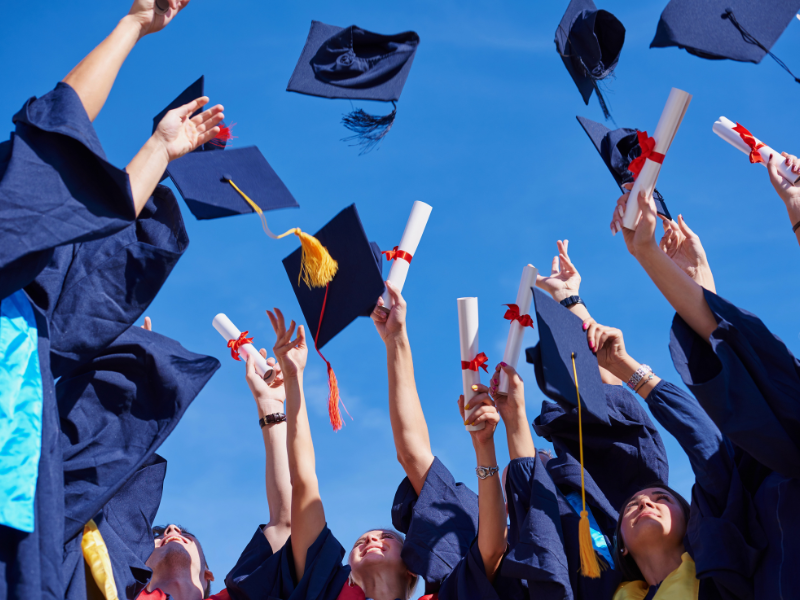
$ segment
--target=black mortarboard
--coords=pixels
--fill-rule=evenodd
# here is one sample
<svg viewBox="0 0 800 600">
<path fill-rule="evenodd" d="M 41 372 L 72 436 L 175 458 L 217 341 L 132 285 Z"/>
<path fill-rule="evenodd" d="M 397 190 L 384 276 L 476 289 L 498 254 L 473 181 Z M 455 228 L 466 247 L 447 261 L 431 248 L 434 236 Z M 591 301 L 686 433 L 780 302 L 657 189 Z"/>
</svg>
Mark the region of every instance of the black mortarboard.
<svg viewBox="0 0 800 600">
<path fill-rule="evenodd" d="M 556 31 L 555 40 L 557 50 L 587 105 L 593 90 L 596 91 L 604 116 L 609 119 L 609 112 L 597 82 L 606 78 L 612 73 L 618 61 L 625 38 L 625 29 L 621 22 L 610 12 L 597 9 L 592 0 L 572 0 L 569 5 Z"/>
<path fill-rule="evenodd" d="M 385 289 L 383 280 L 380 253 L 376 245 L 368 240 L 354 204 L 343 210 L 314 235 L 338 265 L 337 272 L 328 285 L 321 289 L 314 289 L 300 284 L 302 249 L 298 249 L 282 261 L 308 326 L 308 336 L 314 343 L 318 351 L 359 316 L 369 316 Z M 327 360 L 331 395 L 329 402 L 332 423 L 337 430 L 341 427 L 341 420 L 338 414 L 338 392 L 330 364 Z"/>
<path fill-rule="evenodd" d="M 391 35 L 383 35 L 371 32 L 354 25 L 344 28 L 325 24 L 318 21 L 312 21 L 311 28 L 302 53 L 288 84 L 287 91 L 334 99 L 367 100 L 395 103 L 399 98 L 407 78 L 420 40 L 418 35 L 412 31 Z M 347 138 L 363 146 L 362 153 L 371 150 L 391 129 L 396 113 L 396 106 L 388 116 L 376 117 L 358 109 L 345 116 L 342 123 L 356 135 Z"/>
<path fill-rule="evenodd" d="M 169 175 L 194 216 L 199 219 L 210 219 L 257 212 L 229 182 L 233 181 L 262 211 L 300 207 L 293 196 L 266 160 L 257 147 L 253 146 L 217 152 L 193 152 L 171 163 L 168 169 Z"/>
<path fill-rule="evenodd" d="M 641 150 L 636 129 L 622 128 L 611 130 L 601 124 L 578 115 L 577 119 L 592 142 L 611 173 L 620 190 L 623 190 L 622 185 L 634 181 L 633 174 L 627 169 L 631 161 L 641 155 Z M 670 220 L 672 219 L 662 195 L 655 189 L 654 194 L 654 202 L 658 213 Z"/>
<path fill-rule="evenodd" d="M 608 411 L 597 359 L 590 349 L 580 319 L 540 290 L 533 288 L 533 294 L 540 339 L 538 344 L 526 351 L 527 362 L 533 363 L 537 382 L 541 390 L 546 396 L 559 403 L 568 407 L 577 406 L 576 382 L 573 376 L 572 357 L 574 353 L 580 396 L 584 407 L 592 416 L 608 425 Z"/>
<path fill-rule="evenodd" d="M 185 105 L 196 99 L 204 96 L 204 76 L 202 76 L 188 87 L 153 119 L 153 133 L 156 129 L 167 112 Z M 211 150 L 223 150 L 231 138 L 229 128 L 225 126 L 224 122 L 220 122 L 219 126 L 221 130 L 220 134 L 212 140 L 194 150 L 193 152 L 199 152 Z M 204 110 L 200 108 L 192 116 L 192 117 Z"/>
<path fill-rule="evenodd" d="M 782 67 L 795 77 L 783 62 L 769 51 L 800 9 L 800 0 L 764 0 L 757 2 L 746 0 L 671 0 L 662 13 L 658 24 L 656 33 L 650 47 L 665 47 L 676 46 L 702 58 L 711 59 L 729 59 L 744 62 L 759 63 L 767 53 Z"/>
</svg>

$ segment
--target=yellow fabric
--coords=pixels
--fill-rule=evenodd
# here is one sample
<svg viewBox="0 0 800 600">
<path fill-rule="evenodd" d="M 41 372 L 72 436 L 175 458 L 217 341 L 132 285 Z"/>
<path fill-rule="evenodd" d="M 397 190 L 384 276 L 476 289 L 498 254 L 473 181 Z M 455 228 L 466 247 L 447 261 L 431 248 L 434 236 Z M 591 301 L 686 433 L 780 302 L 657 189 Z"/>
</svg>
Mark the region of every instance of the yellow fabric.
<svg viewBox="0 0 800 600">
<path fill-rule="evenodd" d="M 580 514 L 579 527 L 579 551 L 581 562 L 581 575 L 590 578 L 599 578 L 601 574 L 598 559 L 592 543 L 590 525 L 586 508 L 584 474 L 584 463 L 582 439 L 582 428 L 581 405 L 577 373 L 575 363 L 575 354 L 572 352 L 572 364 L 577 397 L 579 430 L 579 450 L 581 470 L 581 484 L 582 510 Z"/>
<path fill-rule="evenodd" d="M 697 600 L 699 592 L 699 581 L 696 577 L 695 563 L 687 552 L 681 556 L 682 564 L 665 578 L 655 596 L 653 600 Z M 623 582 L 615 593 L 613 600 L 641 600 L 646 597 L 649 587 L 645 581 Z"/>
<path fill-rule="evenodd" d="M 94 521 L 90 520 L 85 526 L 81 545 L 84 559 L 90 570 L 97 586 L 104 595 L 106 600 L 118 600 L 117 590 L 108 551 L 101 534 Z"/>
</svg>

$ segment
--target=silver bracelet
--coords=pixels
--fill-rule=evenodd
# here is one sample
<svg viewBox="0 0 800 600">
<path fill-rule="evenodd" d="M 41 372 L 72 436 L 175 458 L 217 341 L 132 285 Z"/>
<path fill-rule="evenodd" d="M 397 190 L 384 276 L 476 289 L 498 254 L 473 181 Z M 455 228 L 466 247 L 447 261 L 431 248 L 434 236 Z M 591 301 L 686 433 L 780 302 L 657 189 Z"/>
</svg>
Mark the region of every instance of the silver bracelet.
<svg viewBox="0 0 800 600">
<path fill-rule="evenodd" d="M 637 370 L 630 378 L 627 383 L 630 389 L 634 390 L 639 382 L 647 375 L 652 374 L 652 370 L 647 364 L 642 364 Z"/>
<path fill-rule="evenodd" d="M 499 469 L 499 466 L 488 467 L 478 466 L 475 470 L 478 478 L 482 479 L 486 479 L 498 473 Z"/>
</svg>

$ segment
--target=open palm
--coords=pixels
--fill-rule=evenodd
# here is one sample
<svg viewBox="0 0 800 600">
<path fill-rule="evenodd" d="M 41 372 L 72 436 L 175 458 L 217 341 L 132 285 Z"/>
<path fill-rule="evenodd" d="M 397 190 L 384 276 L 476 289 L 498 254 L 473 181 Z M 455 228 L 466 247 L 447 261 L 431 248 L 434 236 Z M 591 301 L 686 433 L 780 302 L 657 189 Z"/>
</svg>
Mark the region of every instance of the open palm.
<svg viewBox="0 0 800 600">
<path fill-rule="evenodd" d="M 177 159 L 211 140 L 221 131 L 217 126 L 224 118 L 222 105 L 217 105 L 193 117 L 189 116 L 208 103 L 209 99 L 205 97 L 201 97 L 185 105 L 168 112 L 166 114 L 159 124 L 154 135 L 162 144 L 166 151 L 170 161 Z"/>
<path fill-rule="evenodd" d="M 292 338 L 296 325 L 292 320 L 287 330 L 285 323 L 285 319 L 281 311 L 275 307 L 275 312 L 267 311 L 269 317 L 277 338 L 273 351 L 280 364 L 284 380 L 288 377 L 296 377 L 304 371 L 307 361 L 308 347 L 306 343 L 304 328 L 301 324 L 297 329 L 297 336 L 293 341 Z"/>
<path fill-rule="evenodd" d="M 578 295 L 581 281 L 581 277 L 577 270 L 571 262 L 568 255 L 568 240 L 558 240 L 557 244 L 559 255 L 553 258 L 551 273 L 550 277 L 537 276 L 536 286 L 551 294 L 554 299 L 559 302 L 573 295 Z"/>
</svg>

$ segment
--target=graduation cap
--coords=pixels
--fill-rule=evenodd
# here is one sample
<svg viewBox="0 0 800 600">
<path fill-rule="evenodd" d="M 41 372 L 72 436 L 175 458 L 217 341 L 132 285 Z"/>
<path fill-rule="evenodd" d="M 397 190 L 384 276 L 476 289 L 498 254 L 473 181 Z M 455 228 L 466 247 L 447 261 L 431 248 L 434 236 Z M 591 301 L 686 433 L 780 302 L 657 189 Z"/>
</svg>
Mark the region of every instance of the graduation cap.
<svg viewBox="0 0 800 600">
<path fill-rule="evenodd" d="M 185 105 L 198 98 L 205 96 L 204 89 L 204 76 L 202 76 L 188 87 L 164 109 L 153 118 L 153 133 L 168 111 L 170 111 Z M 231 135 L 230 127 L 226 126 L 224 122 L 218 124 L 220 128 L 220 132 L 215 138 L 197 148 L 192 152 L 197 152 L 217 150 L 224 150 L 228 142 L 235 137 Z M 203 109 L 202 107 L 190 116 L 193 117 L 200 113 Z"/>
<path fill-rule="evenodd" d="M 583 408 L 591 421 L 609 424 L 608 409 L 596 357 L 591 351 L 580 319 L 540 290 L 533 288 L 533 293 L 540 341 L 535 347 L 526 349 L 526 361 L 533 364 L 537 383 L 544 394 L 561 405 L 567 407 L 578 407 L 578 433 L 581 470 L 583 509 L 580 514 L 579 539 L 582 575 L 596 579 L 600 576 L 600 566 L 592 544 L 590 525 L 586 509 L 584 480 L 583 425 Z"/>
<path fill-rule="evenodd" d="M 631 162 L 641 155 L 638 132 L 636 129 L 622 128 L 611 130 L 603 125 L 583 117 L 577 116 L 578 121 L 592 142 L 614 178 L 621 191 L 625 191 L 621 185 L 634 181 L 634 175 L 628 168 Z M 663 197 L 658 190 L 654 190 L 653 198 L 658 213 L 668 219 L 672 219 Z"/>
<path fill-rule="evenodd" d="M 591 0 L 572 0 L 569 5 L 556 31 L 555 38 L 556 48 L 587 106 L 593 90 L 596 93 L 605 118 L 610 118 L 608 107 L 597 82 L 611 75 L 618 61 L 625 37 L 625 29 L 621 22 L 611 13 L 602 9 L 598 10 Z"/>
<path fill-rule="evenodd" d="M 373 116 L 360 109 L 354 110 L 343 117 L 343 125 L 355 134 L 344 139 L 362 147 L 361 154 L 370 151 L 389 133 L 396 115 L 396 105 L 408 76 L 420 39 L 418 35 L 412 31 L 391 35 L 384 35 L 371 32 L 354 25 L 344 28 L 313 21 L 302 53 L 288 84 L 287 91 L 333 99 L 368 100 L 393 103 L 393 110 L 389 115 Z"/>
<path fill-rule="evenodd" d="M 329 411 L 334 431 L 342 428 L 342 422 L 338 407 L 339 399 L 336 377 L 330 364 L 321 353 L 321 348 L 359 316 L 369 316 L 385 288 L 382 273 L 381 253 L 377 245 L 368 240 L 354 203 L 343 210 L 314 235 L 326 247 L 331 256 L 338 264 L 338 271 L 324 289 L 312 289 L 301 285 L 298 277 L 302 270 L 302 257 L 300 249 L 294 252 L 283 260 L 283 264 L 303 313 L 316 349 L 327 365 L 330 391 L 329 402 Z"/>
<path fill-rule="evenodd" d="M 324 287 L 336 273 L 336 263 L 315 238 L 297 228 L 293 228 L 279 235 L 274 234 L 269 228 L 263 211 L 300 206 L 256 146 L 252 146 L 219 152 L 198 152 L 190 153 L 171 163 L 167 171 L 192 212 L 199 219 L 210 219 L 254 212 L 259 215 L 265 234 L 274 239 L 280 239 L 294 233 L 301 242 L 303 261 L 302 280 L 310 287 Z"/>
<path fill-rule="evenodd" d="M 767 53 L 800 84 L 799 80 L 779 58 L 769 51 L 800 9 L 800 0 L 763 0 L 756 2 L 749 0 L 705 0 L 701 3 L 694 0 L 671 0 L 662 13 L 658 24 L 656 33 L 650 47 L 666 47 L 677 46 L 698 57 L 715 60 L 722 59 L 759 63 Z"/>
</svg>

